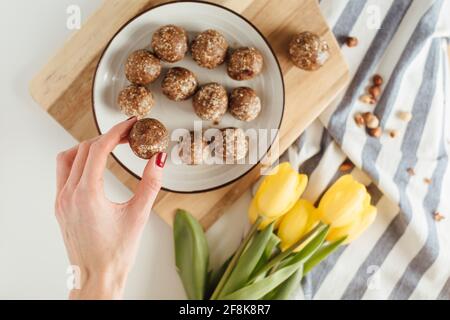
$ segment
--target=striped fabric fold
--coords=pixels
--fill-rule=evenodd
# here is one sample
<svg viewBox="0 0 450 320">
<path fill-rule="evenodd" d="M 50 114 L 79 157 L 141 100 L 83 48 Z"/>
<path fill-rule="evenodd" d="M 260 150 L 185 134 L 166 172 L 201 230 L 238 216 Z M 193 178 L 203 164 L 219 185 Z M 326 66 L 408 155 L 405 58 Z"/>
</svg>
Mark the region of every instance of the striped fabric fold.
<svg viewBox="0 0 450 320">
<path fill-rule="evenodd" d="M 312 271 L 302 282 L 303 296 L 307 299 L 450 299 L 450 219 L 436 221 L 435 214 L 450 214 L 450 200 L 446 195 L 450 190 L 450 178 L 448 158 L 450 116 L 448 109 L 450 90 L 449 84 L 448 51 L 450 1 L 442 0 L 349 0 L 321 0 L 320 5 L 348 61 L 352 79 L 345 92 L 301 135 L 290 149 L 282 156 L 282 160 L 288 160 L 302 172 L 309 175 L 310 181 L 304 197 L 314 202 L 318 201 L 325 190 L 344 173 L 338 169 L 347 157 L 356 165 L 351 174 L 366 185 L 378 210 L 377 219 L 364 235 L 351 244 L 340 248 Z M 353 119 L 355 112 L 373 111 L 380 119 L 381 127 L 385 133 L 378 139 L 370 136 L 355 124 Z M 380 98 L 375 107 L 364 105 L 359 100 L 375 73 L 381 74 L 385 81 Z M 345 46 L 345 38 L 350 35 L 359 38 L 359 45 L 353 49 Z M 413 118 L 408 122 L 400 120 L 399 112 L 410 112 Z M 387 133 L 395 129 L 399 134 L 393 139 Z"/>
</svg>

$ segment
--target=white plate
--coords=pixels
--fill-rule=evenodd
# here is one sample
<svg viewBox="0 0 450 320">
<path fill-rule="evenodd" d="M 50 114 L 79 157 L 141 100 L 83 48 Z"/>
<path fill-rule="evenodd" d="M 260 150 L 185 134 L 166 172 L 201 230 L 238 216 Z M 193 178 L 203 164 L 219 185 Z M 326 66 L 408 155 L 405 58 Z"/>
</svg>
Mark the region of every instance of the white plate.
<svg viewBox="0 0 450 320">
<path fill-rule="evenodd" d="M 124 64 L 129 54 L 135 50 L 149 47 L 153 32 L 162 25 L 175 24 L 187 30 L 191 39 L 198 33 L 207 29 L 215 29 L 223 34 L 232 48 L 243 46 L 255 47 L 263 54 L 265 64 L 262 74 L 249 81 L 234 81 L 226 73 L 225 64 L 213 70 L 200 68 L 188 54 L 182 61 L 172 64 L 164 64 L 163 75 L 169 67 L 180 66 L 187 68 L 195 73 L 200 83 L 219 82 L 229 90 L 239 86 L 248 86 L 254 88 L 261 99 L 262 110 L 258 118 L 249 123 L 238 121 L 227 113 L 217 127 L 239 127 L 243 129 L 279 129 L 284 111 L 284 87 L 282 74 L 277 60 L 270 46 L 258 30 L 240 15 L 220 6 L 201 2 L 178 2 L 165 4 L 153 8 L 131 20 L 115 35 L 105 50 L 96 70 L 93 87 L 93 109 L 99 133 L 103 134 L 113 126 L 126 118 L 120 111 L 116 101 L 118 94 L 128 83 L 124 74 Z M 269 136 L 266 147 L 260 150 L 254 162 L 242 164 L 221 164 L 191 166 L 176 164 L 171 159 L 172 147 L 177 143 L 171 142 L 168 159 L 163 178 L 163 188 L 170 191 L 191 193 L 210 190 L 221 187 L 234 181 L 249 172 L 268 150 L 274 138 Z M 158 80 L 149 87 L 156 99 L 156 105 L 147 117 L 159 119 L 171 133 L 176 128 L 194 129 L 194 121 L 200 121 L 193 111 L 191 99 L 183 102 L 172 102 L 161 93 L 160 87 L 162 75 Z M 112 154 L 123 167 L 139 179 L 147 162 L 134 155 L 129 146 L 125 144 L 117 147 Z M 211 122 L 203 121 L 202 126 L 206 129 L 214 126 Z"/>
</svg>

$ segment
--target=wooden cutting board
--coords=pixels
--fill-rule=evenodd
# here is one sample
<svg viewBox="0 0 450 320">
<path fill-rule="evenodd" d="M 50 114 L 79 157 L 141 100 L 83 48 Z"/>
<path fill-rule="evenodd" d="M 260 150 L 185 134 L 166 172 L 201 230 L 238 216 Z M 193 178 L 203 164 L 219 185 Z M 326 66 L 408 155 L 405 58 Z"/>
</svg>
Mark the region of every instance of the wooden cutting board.
<svg viewBox="0 0 450 320">
<path fill-rule="evenodd" d="M 229 8 L 241 14 L 252 22 L 266 37 L 274 49 L 283 71 L 286 89 L 286 103 L 284 117 L 280 132 L 279 152 L 286 150 L 309 124 L 314 120 L 345 86 L 349 80 L 348 68 L 341 54 L 337 43 L 322 15 L 316 0 L 218 0 L 213 2 Z M 81 29 L 72 36 L 59 51 L 32 81 L 30 87 L 31 94 L 44 110 L 58 122 L 79 141 L 87 139 L 97 135 L 91 107 L 91 91 L 93 75 L 99 58 L 107 43 L 128 20 L 139 13 L 165 1 L 151 0 L 106 0 L 102 5 L 87 21 Z M 229 205 L 238 199 L 258 178 L 261 168 L 257 167 L 235 183 L 221 189 L 204 193 L 190 195 L 161 192 L 154 209 L 166 221 L 171 224 L 176 208 L 184 208 L 197 217 L 205 228 L 211 226 Z M 287 53 L 287 44 L 294 33 L 307 30 L 316 33 L 328 41 L 331 49 L 331 59 L 317 72 L 306 72 L 294 67 L 290 62 Z M 111 157 L 107 166 L 130 190 L 135 190 L 138 180 L 129 174 Z M 276 159 L 278 155 L 272 153 L 272 159 Z"/>
</svg>

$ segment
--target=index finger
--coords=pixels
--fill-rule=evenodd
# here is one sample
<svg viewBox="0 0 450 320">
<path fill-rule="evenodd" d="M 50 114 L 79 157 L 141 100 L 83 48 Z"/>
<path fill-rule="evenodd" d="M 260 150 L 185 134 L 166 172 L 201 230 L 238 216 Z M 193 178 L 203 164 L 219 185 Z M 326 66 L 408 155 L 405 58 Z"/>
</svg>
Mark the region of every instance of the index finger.
<svg viewBox="0 0 450 320">
<path fill-rule="evenodd" d="M 83 174 L 81 179 L 90 183 L 101 180 L 105 169 L 107 160 L 109 155 L 119 143 L 123 143 L 131 128 L 138 119 L 134 117 L 112 127 L 107 133 L 103 135 L 95 142 L 91 145 Z"/>
</svg>

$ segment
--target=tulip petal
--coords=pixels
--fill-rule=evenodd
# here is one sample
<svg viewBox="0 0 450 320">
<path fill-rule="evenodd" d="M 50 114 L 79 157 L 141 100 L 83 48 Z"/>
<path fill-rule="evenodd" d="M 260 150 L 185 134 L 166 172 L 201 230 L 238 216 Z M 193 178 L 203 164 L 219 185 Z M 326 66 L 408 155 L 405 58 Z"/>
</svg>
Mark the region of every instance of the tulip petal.
<svg viewBox="0 0 450 320">
<path fill-rule="evenodd" d="M 256 197 L 252 199 L 248 212 L 249 221 L 253 224 L 254 224 L 260 214 L 258 211 Z M 274 221 L 271 219 L 263 218 L 258 228 L 258 230 L 262 230 L 264 229 Z M 275 228 L 277 227 L 278 221 L 277 221 L 274 227 Z"/>
<path fill-rule="evenodd" d="M 357 239 L 373 222 L 376 216 L 377 209 L 373 206 L 369 206 L 364 209 L 356 220 L 345 226 L 336 228 L 331 228 L 329 232 L 327 237 L 327 241 L 332 242 L 336 241 L 342 237 L 347 236 L 346 241 L 345 239 L 344 244 L 347 244 Z"/>
<path fill-rule="evenodd" d="M 368 202 L 370 203 L 370 197 L 368 194 L 364 185 L 358 182 L 350 175 L 344 175 L 335 182 L 325 193 L 319 203 L 319 208 L 322 214 L 321 219 L 324 223 L 332 225 L 334 227 L 343 227 L 349 224 L 356 219 Z"/>
<path fill-rule="evenodd" d="M 348 236 L 344 243 L 349 243 L 357 239 L 374 221 L 376 217 L 377 211 L 376 207 L 372 206 L 370 206 L 365 209 L 359 224 L 357 228 L 353 229 L 351 233 Z"/>
<path fill-rule="evenodd" d="M 274 220 L 283 215 L 292 208 L 305 189 L 307 184 L 308 179 L 306 175 L 300 174 L 287 162 L 286 162 L 279 165 L 272 170 L 272 174 L 265 177 L 260 186 L 256 194 L 256 205 L 261 214 L 265 217 Z"/>
<path fill-rule="evenodd" d="M 304 234 L 308 232 L 309 223 L 309 218 L 315 214 L 316 209 L 312 203 L 304 199 L 300 199 L 294 206 L 294 207 L 283 216 L 278 230 L 278 235 L 281 240 L 281 250 L 284 251 L 298 241 Z"/>
</svg>

